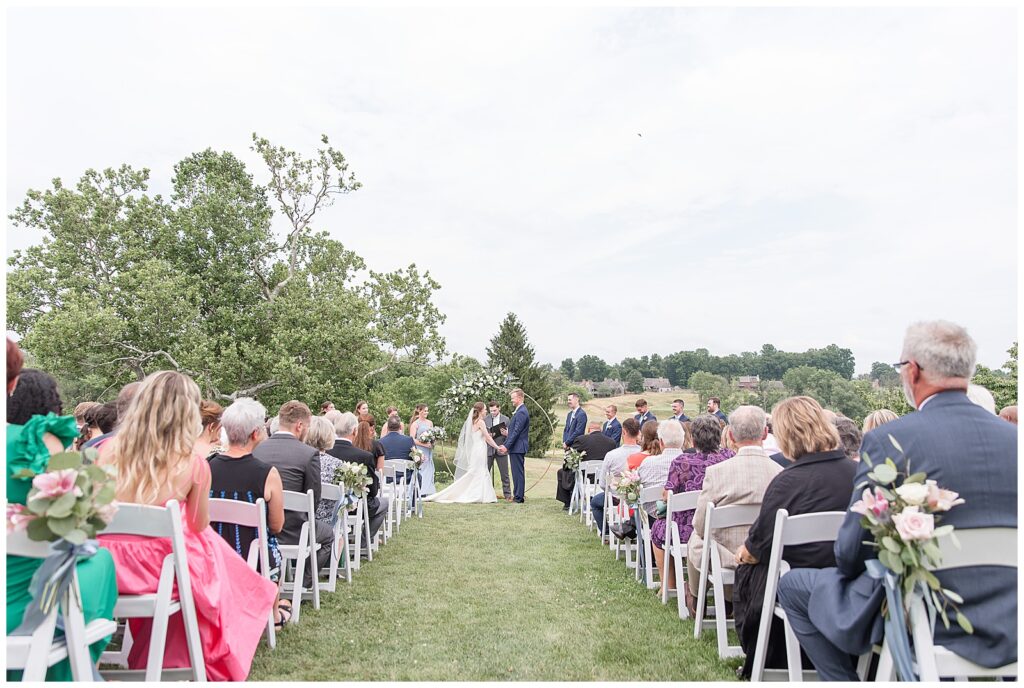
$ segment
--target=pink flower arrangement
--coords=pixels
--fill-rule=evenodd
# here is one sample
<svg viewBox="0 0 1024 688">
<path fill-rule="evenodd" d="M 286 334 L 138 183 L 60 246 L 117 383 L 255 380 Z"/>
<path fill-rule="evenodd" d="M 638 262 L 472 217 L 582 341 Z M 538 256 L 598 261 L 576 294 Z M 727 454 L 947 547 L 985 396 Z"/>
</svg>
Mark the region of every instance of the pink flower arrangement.
<svg viewBox="0 0 1024 688">
<path fill-rule="evenodd" d="M 904 542 L 921 541 L 927 541 L 932 538 L 935 528 L 934 518 L 932 514 L 921 513 L 918 506 L 906 506 L 901 513 L 892 515 L 892 519 L 898 533 Z"/>
<path fill-rule="evenodd" d="M 960 498 L 958 493 L 945 489 L 939 488 L 934 480 L 926 480 L 926 485 L 928 489 L 928 494 L 926 500 L 928 507 L 935 512 L 943 512 L 947 511 L 953 507 L 965 503 L 964 499 Z"/>
<path fill-rule="evenodd" d="M 862 499 L 853 504 L 850 508 L 852 512 L 865 515 L 870 512 L 877 518 L 881 518 L 888 512 L 889 506 L 889 502 L 885 497 L 880 488 L 876 487 L 874 493 L 869 489 L 865 489 L 862 495 Z"/>
<path fill-rule="evenodd" d="M 72 468 L 53 472 L 41 473 L 32 480 L 33 487 L 39 491 L 34 498 L 55 499 L 72 492 L 76 498 L 82 496 L 81 488 L 76 486 L 76 481 L 78 477 L 78 471 Z"/>
<path fill-rule="evenodd" d="M 24 505 L 8 503 L 6 509 L 7 532 L 9 533 L 26 529 L 30 521 L 34 520 L 37 517 L 30 513 Z"/>
</svg>

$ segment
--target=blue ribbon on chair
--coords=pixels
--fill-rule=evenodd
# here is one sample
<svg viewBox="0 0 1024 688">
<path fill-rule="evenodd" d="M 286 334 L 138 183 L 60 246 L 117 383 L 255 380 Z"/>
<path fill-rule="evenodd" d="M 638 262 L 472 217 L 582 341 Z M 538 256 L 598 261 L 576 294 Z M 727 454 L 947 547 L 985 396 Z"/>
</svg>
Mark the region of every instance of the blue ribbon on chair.
<svg viewBox="0 0 1024 688">
<path fill-rule="evenodd" d="M 914 671 L 909 636 L 903 604 L 903 595 L 900 582 L 895 573 L 883 565 L 876 559 L 870 559 L 865 562 L 868 575 L 873 578 L 881 580 L 885 589 L 889 612 L 884 622 L 884 637 L 888 644 L 899 681 L 917 681 L 918 679 Z"/>
<path fill-rule="evenodd" d="M 53 610 L 68 591 L 72 582 L 76 564 L 79 558 L 90 558 L 98 552 L 99 546 L 97 540 L 89 540 L 77 545 L 63 539 L 51 544 L 51 554 L 45 558 L 32 577 L 29 588 L 31 599 L 25 610 L 21 624 L 9 634 L 13 636 L 31 636 Z M 96 666 L 92 663 L 93 681 L 104 681 Z M 63 617 L 58 609 L 56 627 L 65 632 Z"/>
</svg>

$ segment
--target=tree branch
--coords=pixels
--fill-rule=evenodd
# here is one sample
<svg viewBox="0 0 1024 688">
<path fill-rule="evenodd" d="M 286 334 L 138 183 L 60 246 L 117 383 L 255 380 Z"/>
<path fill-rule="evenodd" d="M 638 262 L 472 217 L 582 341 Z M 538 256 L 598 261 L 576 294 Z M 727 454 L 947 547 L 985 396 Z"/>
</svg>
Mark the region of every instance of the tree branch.
<svg viewBox="0 0 1024 688">
<path fill-rule="evenodd" d="M 234 401 L 241 397 L 251 397 L 266 389 L 274 387 L 280 384 L 277 380 L 270 380 L 242 390 L 238 390 L 229 395 L 221 393 L 217 396 L 228 401 Z"/>
</svg>

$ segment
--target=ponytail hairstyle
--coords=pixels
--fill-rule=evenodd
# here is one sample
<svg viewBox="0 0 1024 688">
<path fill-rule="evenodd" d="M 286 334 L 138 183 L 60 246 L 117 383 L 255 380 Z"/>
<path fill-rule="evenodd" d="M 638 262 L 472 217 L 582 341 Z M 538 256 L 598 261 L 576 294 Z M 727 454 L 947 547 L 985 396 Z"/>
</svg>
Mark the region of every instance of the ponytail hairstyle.
<svg viewBox="0 0 1024 688">
<path fill-rule="evenodd" d="M 477 401 L 473 407 L 473 411 L 472 420 L 471 424 L 475 424 L 479 419 L 483 417 L 486 407 L 483 402 Z"/>
</svg>

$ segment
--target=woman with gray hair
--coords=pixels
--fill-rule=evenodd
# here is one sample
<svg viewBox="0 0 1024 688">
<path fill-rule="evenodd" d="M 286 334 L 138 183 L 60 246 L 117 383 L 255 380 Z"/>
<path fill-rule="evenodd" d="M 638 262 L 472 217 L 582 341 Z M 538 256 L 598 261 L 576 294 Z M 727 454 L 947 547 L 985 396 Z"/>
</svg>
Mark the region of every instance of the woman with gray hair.
<svg viewBox="0 0 1024 688">
<path fill-rule="evenodd" d="M 313 416 L 304 442 L 318 450 L 321 469 L 321 482 L 335 484 L 335 471 L 343 462 L 339 459 L 327 453 L 335 445 L 335 432 L 334 417 Z M 333 524 L 337 516 L 337 504 L 335 500 L 329 500 L 321 499 L 316 508 L 316 519 Z M 340 416 L 340 412 L 333 412 Z"/>
<path fill-rule="evenodd" d="M 239 398 L 223 411 L 220 420 L 221 427 L 227 436 L 228 446 L 225 451 L 213 454 L 208 460 L 211 473 L 210 497 L 255 503 L 261 497 L 265 500 L 269 535 L 270 567 L 280 569 L 282 561 L 277 537 L 284 525 L 283 490 L 281 478 L 276 468 L 253 457 L 253 449 L 266 438 L 265 419 L 266 410 L 258 401 L 248 398 Z M 247 560 L 251 544 L 258 536 L 256 529 L 227 523 L 211 522 L 211 526 L 242 557 Z M 277 627 L 283 627 L 291 615 L 290 602 L 279 600 L 275 618 Z"/>
</svg>

